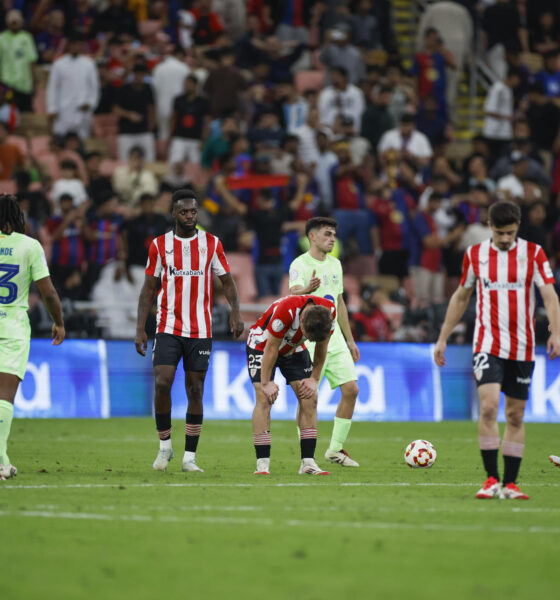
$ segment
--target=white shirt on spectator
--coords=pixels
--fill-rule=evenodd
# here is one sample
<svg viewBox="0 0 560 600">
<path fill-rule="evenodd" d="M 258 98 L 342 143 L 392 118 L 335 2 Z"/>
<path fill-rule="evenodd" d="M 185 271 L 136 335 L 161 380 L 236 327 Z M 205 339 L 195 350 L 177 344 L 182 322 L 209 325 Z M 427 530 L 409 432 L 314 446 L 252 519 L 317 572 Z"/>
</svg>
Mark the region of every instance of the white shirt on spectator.
<svg viewBox="0 0 560 600">
<path fill-rule="evenodd" d="M 361 118 L 365 108 L 365 102 L 364 95 L 361 89 L 352 84 L 348 84 L 345 90 L 341 91 L 329 85 L 320 92 L 318 100 L 318 105 L 321 123 L 330 127 L 334 124 L 335 120 L 338 115 L 350 116 L 354 122 L 355 130 L 359 131 L 361 127 Z"/>
<path fill-rule="evenodd" d="M 499 179 L 497 185 L 497 194 L 505 199 L 508 192 L 510 198 L 523 198 L 525 194 L 523 183 L 512 173 Z"/>
<path fill-rule="evenodd" d="M 321 200 L 327 209 L 333 209 L 333 197 L 332 178 L 331 173 L 332 167 L 338 164 L 338 157 L 331 151 L 326 151 L 328 152 L 318 154 L 318 159 L 316 168 L 314 173 L 314 177 L 317 183 Z"/>
<path fill-rule="evenodd" d="M 74 57 L 65 54 L 52 65 L 47 87 L 47 114 L 57 114 L 53 124 L 53 135 L 64 135 L 69 132 L 76 132 L 83 140 L 89 137 L 93 112 L 99 102 L 99 79 L 95 63 L 91 58 L 81 55 Z M 90 107 L 86 112 L 79 109 L 86 105 Z"/>
<path fill-rule="evenodd" d="M 51 195 L 56 204 L 57 208 L 58 208 L 60 197 L 65 194 L 72 196 L 76 207 L 87 201 L 88 197 L 86 190 L 83 183 L 80 179 L 74 178 L 76 179 L 59 179 L 54 182 Z"/>
<path fill-rule="evenodd" d="M 459 248 L 462 252 L 470 246 L 480 243 L 488 239 L 492 236 L 492 231 L 489 226 L 481 223 L 473 223 L 467 227 L 460 240 Z"/>
<path fill-rule="evenodd" d="M 513 95 L 512 90 L 501 81 L 496 81 L 489 90 L 484 105 L 484 112 L 496 113 L 509 118 L 513 116 Z M 483 133 L 487 138 L 499 140 L 508 140 L 512 139 L 513 134 L 511 121 L 504 119 L 497 119 L 486 114 L 484 124 Z"/>
<path fill-rule="evenodd" d="M 158 127 L 159 139 L 168 139 L 170 134 L 169 129 L 169 123 L 173 110 L 173 102 L 175 98 L 183 93 L 185 79 L 190 73 L 190 68 L 183 62 L 173 56 L 167 56 L 163 62 L 156 66 L 153 72 L 153 86 L 156 108 L 156 116 Z"/>
<path fill-rule="evenodd" d="M 299 138 L 298 155 L 305 165 L 317 164 L 319 152 L 316 140 L 316 130 L 311 127 L 307 124 L 305 124 L 295 129 L 291 132 Z"/>
<path fill-rule="evenodd" d="M 414 156 L 420 158 L 431 158 L 433 154 L 431 145 L 427 137 L 422 133 L 415 129 L 408 139 L 403 138 L 402 134 L 399 128 L 395 128 L 385 132 L 381 138 L 378 145 L 378 152 L 382 154 L 390 150 L 401 152 L 405 149 Z"/>
</svg>

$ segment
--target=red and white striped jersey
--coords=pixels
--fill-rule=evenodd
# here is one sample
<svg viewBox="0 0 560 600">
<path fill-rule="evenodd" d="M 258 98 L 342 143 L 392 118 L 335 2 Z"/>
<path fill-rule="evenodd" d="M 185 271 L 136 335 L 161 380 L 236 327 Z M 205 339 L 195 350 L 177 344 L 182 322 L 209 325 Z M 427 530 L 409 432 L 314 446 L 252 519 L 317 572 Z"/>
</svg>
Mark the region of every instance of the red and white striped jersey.
<svg viewBox="0 0 560 600">
<path fill-rule="evenodd" d="M 303 308 L 310 302 L 316 305 L 324 306 L 330 310 L 333 319 L 330 335 L 334 332 L 336 321 L 336 308 L 332 301 L 321 297 L 310 295 L 292 295 L 280 299 L 269 306 L 264 313 L 250 329 L 247 344 L 252 349 L 264 351 L 267 340 L 271 335 L 282 339 L 279 349 L 279 355 L 284 356 L 305 350 L 305 338 L 300 327 L 300 314 Z"/>
<path fill-rule="evenodd" d="M 179 238 L 171 231 L 154 239 L 149 247 L 149 255 L 145 274 L 161 278 L 162 285 L 158 294 L 157 311 L 157 332 L 192 338 L 208 338 L 212 337 L 211 322 L 211 315 L 213 303 L 213 274 L 220 276 L 230 271 L 221 243 L 216 236 L 200 231 L 191 238 Z"/>
<path fill-rule="evenodd" d="M 535 295 L 534 284 L 538 287 L 554 283 L 554 278 L 544 250 L 537 244 L 519 238 L 508 251 L 499 250 L 490 240 L 469 247 L 464 255 L 461 285 L 469 289 L 477 283 L 476 322 L 473 341 L 473 353 L 485 352 L 500 358 L 521 361 L 534 361 L 535 351 L 534 314 L 535 310 Z"/>
</svg>

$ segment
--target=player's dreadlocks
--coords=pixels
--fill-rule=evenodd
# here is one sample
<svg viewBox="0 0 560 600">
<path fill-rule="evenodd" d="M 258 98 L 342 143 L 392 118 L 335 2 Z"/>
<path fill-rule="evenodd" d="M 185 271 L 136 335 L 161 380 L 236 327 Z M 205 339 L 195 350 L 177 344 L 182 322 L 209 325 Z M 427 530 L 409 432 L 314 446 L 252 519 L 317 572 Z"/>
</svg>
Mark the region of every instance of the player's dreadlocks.
<svg viewBox="0 0 560 600">
<path fill-rule="evenodd" d="M 24 233 L 25 227 L 25 217 L 14 195 L 0 195 L 0 232 L 7 233 L 15 232 L 20 233 Z"/>
</svg>

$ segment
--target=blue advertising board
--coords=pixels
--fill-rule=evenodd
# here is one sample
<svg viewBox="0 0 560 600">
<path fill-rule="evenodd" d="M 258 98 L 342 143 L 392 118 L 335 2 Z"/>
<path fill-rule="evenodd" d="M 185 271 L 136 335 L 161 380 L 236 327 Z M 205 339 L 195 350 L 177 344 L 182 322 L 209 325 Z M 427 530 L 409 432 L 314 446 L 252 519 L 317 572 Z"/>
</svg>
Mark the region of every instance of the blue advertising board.
<svg viewBox="0 0 560 600">
<path fill-rule="evenodd" d="M 150 354 L 145 357 L 137 355 L 133 342 L 93 340 L 66 340 L 60 347 L 53 347 L 48 340 L 32 340 L 30 358 L 25 377 L 16 397 L 15 412 L 17 417 L 31 417 L 104 418 L 122 416 L 146 416 L 152 414 L 153 396 L 153 381 Z M 361 359 L 356 365 L 360 390 L 354 416 L 355 420 L 374 421 L 431 421 L 472 419 L 477 417 L 477 396 L 471 369 L 471 348 L 464 346 L 450 346 L 447 351 L 447 365 L 440 370 L 432 361 L 433 346 L 426 344 L 364 344 L 359 344 Z M 204 391 L 205 419 L 251 419 L 254 402 L 253 389 L 247 371 L 244 343 L 215 341 Z M 531 392 L 526 411 L 526 421 L 560 422 L 560 360 L 548 361 L 544 348 L 538 348 Z M 293 419 L 296 411 L 296 398 L 277 372 L 280 393 L 271 411 L 274 419 Z M 327 381 L 323 380 L 319 389 L 318 414 L 320 420 L 331 420 L 335 413 L 340 391 L 331 389 Z M 173 405 L 172 418 L 184 418 L 186 407 L 183 370 L 180 364 L 172 391 Z M 499 418 L 504 418 L 502 406 Z"/>
</svg>

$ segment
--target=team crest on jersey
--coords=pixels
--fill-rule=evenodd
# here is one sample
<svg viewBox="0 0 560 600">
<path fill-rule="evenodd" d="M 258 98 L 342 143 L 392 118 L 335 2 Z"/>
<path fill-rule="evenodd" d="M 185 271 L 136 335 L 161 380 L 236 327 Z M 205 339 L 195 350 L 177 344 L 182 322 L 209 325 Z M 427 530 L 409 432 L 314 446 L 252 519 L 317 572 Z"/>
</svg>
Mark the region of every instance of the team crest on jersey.
<svg viewBox="0 0 560 600">
<path fill-rule="evenodd" d="M 183 254 L 186 255 L 190 254 L 190 245 L 186 245 L 188 246 L 183 246 Z"/>
<path fill-rule="evenodd" d="M 271 329 L 275 332 L 277 333 L 281 331 L 281 330 L 285 328 L 285 325 L 281 319 L 276 319 L 272 322 L 271 327 Z"/>
<path fill-rule="evenodd" d="M 199 252 L 202 256 L 203 255 L 207 253 L 207 248 L 203 247 L 202 246 L 199 250 Z"/>
</svg>

